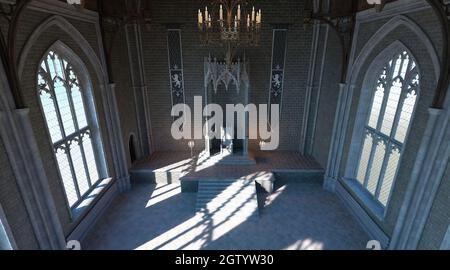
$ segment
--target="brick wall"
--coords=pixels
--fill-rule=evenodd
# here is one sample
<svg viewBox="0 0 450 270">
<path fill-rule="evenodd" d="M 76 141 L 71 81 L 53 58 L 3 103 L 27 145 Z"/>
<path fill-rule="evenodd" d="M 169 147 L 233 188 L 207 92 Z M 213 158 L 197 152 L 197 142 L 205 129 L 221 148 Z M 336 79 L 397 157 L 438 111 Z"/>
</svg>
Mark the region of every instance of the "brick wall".
<svg viewBox="0 0 450 270">
<path fill-rule="evenodd" d="M 196 19 L 197 10 L 200 6 L 197 2 L 168 0 L 152 2 L 153 19 L 152 30 L 143 32 L 143 45 L 145 66 L 151 117 L 153 141 L 155 150 L 188 150 L 186 142 L 173 140 L 170 133 L 171 121 L 172 119 L 170 115 L 171 104 L 169 81 L 167 42 L 167 24 L 180 23 L 183 55 L 185 91 L 186 103 L 193 106 L 193 96 L 198 95 L 204 96 L 203 79 L 203 58 L 211 52 L 207 49 L 200 47 Z M 280 128 L 280 150 L 298 150 L 300 143 L 300 134 L 302 122 L 304 102 L 311 45 L 312 28 L 304 30 L 302 24 L 302 1 L 287 0 L 278 2 L 268 1 L 258 1 L 258 5 L 263 11 L 263 23 L 260 47 L 247 50 L 246 55 L 250 62 L 250 80 L 251 84 L 250 97 L 250 102 L 257 104 L 267 103 L 269 93 L 272 40 L 272 24 L 289 23 L 286 66 L 285 73 L 285 84 L 283 96 L 282 118 Z M 198 150 L 204 144 L 200 140 L 196 145 Z M 217 51 L 211 51 L 212 57 L 217 56 Z M 251 147 L 256 147 L 257 142 L 253 142 Z"/>
</svg>

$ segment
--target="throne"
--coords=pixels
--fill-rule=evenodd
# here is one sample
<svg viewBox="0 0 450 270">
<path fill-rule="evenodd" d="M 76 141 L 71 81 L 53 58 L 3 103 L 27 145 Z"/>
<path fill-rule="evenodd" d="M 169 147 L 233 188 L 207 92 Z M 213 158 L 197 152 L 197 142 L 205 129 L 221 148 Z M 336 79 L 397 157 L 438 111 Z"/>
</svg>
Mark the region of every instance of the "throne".
<svg viewBox="0 0 450 270">
<path fill-rule="evenodd" d="M 225 128 L 225 130 L 222 126 L 221 131 L 221 153 L 222 155 L 226 155 L 233 154 L 233 139 L 230 132 L 228 127 Z"/>
<path fill-rule="evenodd" d="M 240 59 L 233 63 L 220 62 L 209 57 L 204 60 L 204 73 L 205 103 L 208 104 L 212 103 L 219 104 L 224 108 L 225 103 L 229 101 L 232 104 L 243 104 L 244 106 L 248 105 L 250 86 L 248 72 L 250 64 L 246 61 L 241 62 Z M 207 156 L 214 155 L 217 148 L 220 144 L 220 154 L 222 158 L 220 162 L 228 164 L 239 165 L 255 164 L 255 160 L 249 156 L 248 147 L 248 116 L 245 116 L 242 122 L 235 119 L 234 133 L 231 127 L 220 127 L 220 138 L 210 138 L 209 134 L 205 138 L 205 151 Z M 237 129 L 244 130 L 243 138 L 234 138 Z M 209 117 L 204 118 L 206 130 L 210 130 L 207 124 Z"/>
</svg>

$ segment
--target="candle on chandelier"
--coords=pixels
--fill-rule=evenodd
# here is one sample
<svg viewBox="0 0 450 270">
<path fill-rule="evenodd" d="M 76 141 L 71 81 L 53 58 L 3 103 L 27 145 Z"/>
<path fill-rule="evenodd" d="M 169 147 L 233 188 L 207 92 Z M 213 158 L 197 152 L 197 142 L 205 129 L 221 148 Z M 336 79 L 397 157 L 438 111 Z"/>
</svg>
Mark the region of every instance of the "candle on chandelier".
<svg viewBox="0 0 450 270">
<path fill-rule="evenodd" d="M 208 21 L 208 25 L 211 29 L 211 25 L 212 19 L 211 21 L 211 17 L 209 14 Z"/>
<path fill-rule="evenodd" d="M 206 6 L 205 9 L 205 21 L 208 21 L 209 16 L 208 15 L 208 10 Z"/>
<path fill-rule="evenodd" d="M 251 15 L 247 14 L 247 28 L 251 27 L 250 26 L 250 16 Z"/>
<path fill-rule="evenodd" d="M 201 11 L 200 10 L 199 8 L 198 13 L 198 23 L 201 24 L 202 24 L 203 20 Z"/>
<path fill-rule="evenodd" d="M 237 20 L 237 17 L 235 14 L 234 22 L 234 26 L 236 29 L 238 24 Z"/>
<path fill-rule="evenodd" d="M 240 21 L 241 19 L 241 10 L 240 5 L 238 5 L 237 16 L 237 20 Z"/>
<path fill-rule="evenodd" d="M 221 4 L 220 6 L 220 10 L 219 14 L 220 18 L 220 21 L 223 21 L 223 8 Z"/>
<path fill-rule="evenodd" d="M 252 13 L 251 18 L 252 22 L 255 21 L 255 11 L 254 7 L 253 6 L 252 11 L 251 15 Z"/>
</svg>

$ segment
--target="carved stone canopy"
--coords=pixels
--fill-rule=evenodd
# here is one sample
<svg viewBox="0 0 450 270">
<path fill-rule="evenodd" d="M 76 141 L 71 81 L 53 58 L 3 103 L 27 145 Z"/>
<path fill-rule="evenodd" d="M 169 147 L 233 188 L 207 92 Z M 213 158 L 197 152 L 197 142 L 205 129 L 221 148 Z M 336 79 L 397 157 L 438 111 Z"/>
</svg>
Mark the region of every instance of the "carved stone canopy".
<svg viewBox="0 0 450 270">
<path fill-rule="evenodd" d="M 227 92 L 230 85 L 234 84 L 236 88 L 238 93 L 239 93 L 241 86 L 248 88 L 249 86 L 249 79 L 247 71 L 248 69 L 248 62 L 238 60 L 229 65 L 223 62 L 217 61 L 217 59 L 211 59 L 211 57 L 207 57 L 204 62 L 205 75 L 204 82 L 206 89 L 210 83 L 213 87 L 214 93 L 217 93 L 218 85 L 223 85 Z"/>
</svg>

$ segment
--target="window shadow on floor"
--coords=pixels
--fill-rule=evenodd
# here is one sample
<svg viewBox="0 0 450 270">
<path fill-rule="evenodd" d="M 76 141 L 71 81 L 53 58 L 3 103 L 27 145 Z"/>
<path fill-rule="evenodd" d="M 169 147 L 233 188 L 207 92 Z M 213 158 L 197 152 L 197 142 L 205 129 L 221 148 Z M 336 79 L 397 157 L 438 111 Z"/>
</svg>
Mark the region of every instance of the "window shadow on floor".
<svg viewBox="0 0 450 270">
<path fill-rule="evenodd" d="M 323 190 L 320 183 L 282 183 L 273 194 L 258 193 L 260 210 L 256 218 L 241 219 L 238 212 L 216 215 L 218 213 L 204 213 L 200 215 L 195 213 L 196 193 L 181 193 L 180 187 L 174 184 L 164 185 L 136 184 L 130 193 L 121 194 L 103 216 L 84 242 L 85 249 L 254 249 L 364 249 L 368 238 L 354 219 L 342 205 L 335 195 Z"/>
</svg>

